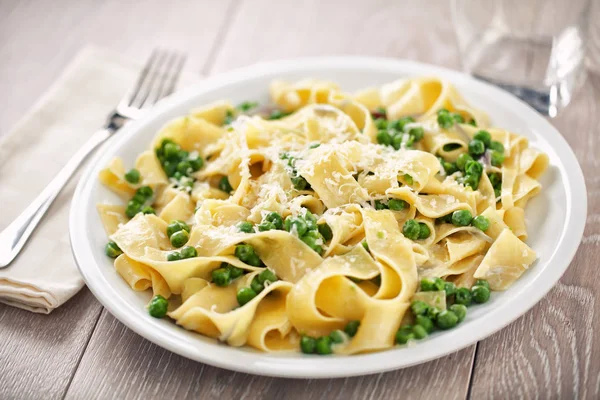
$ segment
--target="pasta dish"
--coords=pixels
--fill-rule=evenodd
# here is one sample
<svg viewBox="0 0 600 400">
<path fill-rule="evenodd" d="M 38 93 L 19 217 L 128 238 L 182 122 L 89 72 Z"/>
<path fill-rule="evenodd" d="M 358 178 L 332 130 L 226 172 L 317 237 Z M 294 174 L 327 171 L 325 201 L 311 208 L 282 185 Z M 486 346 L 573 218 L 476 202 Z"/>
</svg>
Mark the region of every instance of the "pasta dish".
<svg viewBox="0 0 600 400">
<path fill-rule="evenodd" d="M 147 309 L 151 317 L 168 318 L 184 328 L 235 346 L 247 345 L 264 352 L 296 351 L 308 354 L 352 354 L 376 351 L 421 341 L 434 332 L 455 328 L 465 319 L 469 308 L 489 301 L 491 292 L 506 290 L 536 261 L 536 252 L 526 244 L 525 206 L 542 189 L 538 179 L 548 165 L 548 156 L 529 146 L 525 137 L 491 125 L 487 114 L 469 105 L 452 84 L 435 78 L 410 78 L 348 94 L 334 83 L 316 80 L 271 82 L 269 105 L 248 101 L 235 106 L 228 101 L 214 101 L 166 124 L 130 167 L 117 157 L 99 174 L 100 182 L 124 199 L 121 205 L 99 204 L 97 208 L 109 239 L 104 252 L 113 259 L 116 271 L 133 290 L 154 292 Z"/>
</svg>

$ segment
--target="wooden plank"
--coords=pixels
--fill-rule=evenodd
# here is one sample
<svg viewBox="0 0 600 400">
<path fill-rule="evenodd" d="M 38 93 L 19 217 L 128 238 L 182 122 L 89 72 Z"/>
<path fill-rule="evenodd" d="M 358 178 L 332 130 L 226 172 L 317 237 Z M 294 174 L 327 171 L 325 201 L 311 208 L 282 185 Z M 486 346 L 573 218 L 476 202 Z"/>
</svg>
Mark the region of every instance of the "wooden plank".
<svg viewBox="0 0 600 400">
<path fill-rule="evenodd" d="M 204 66 L 207 58 L 218 44 L 217 37 L 222 20 L 230 4 L 230 0 L 215 3 L 186 0 L 171 2 L 167 5 L 162 0 L 150 0 L 143 3 L 113 0 L 107 1 L 84 0 L 80 1 L 58 0 L 46 3 L 33 0 L 0 2 L 0 89 L 0 105 L 2 109 L 0 116 L 0 135 L 8 130 L 31 106 L 40 94 L 44 92 L 81 48 L 90 43 L 121 52 L 144 62 L 153 48 L 159 47 L 183 50 L 188 54 L 186 69 L 199 72 Z"/>
<path fill-rule="evenodd" d="M 600 286 L 598 282 L 598 267 L 600 263 L 600 181 L 597 172 L 599 166 L 600 142 L 597 131 L 600 124 L 600 75 L 590 76 L 571 106 L 552 122 L 563 134 L 576 153 L 585 175 L 588 192 L 588 217 L 583 241 L 574 260 L 557 286 L 531 311 L 505 329 L 479 344 L 471 393 L 473 398 L 567 398 L 596 399 L 600 397 L 600 315 L 597 311 L 597 301 L 600 297 Z"/>
<path fill-rule="evenodd" d="M 296 398 L 300 399 L 337 398 L 393 398 L 400 394 L 407 398 L 466 398 L 470 377 L 474 346 L 453 355 L 419 366 L 398 371 L 357 378 L 306 381 L 252 376 L 228 371 L 193 362 L 164 350 L 137 336 L 104 311 L 68 392 L 67 398 L 143 398 L 154 397 L 213 398 Z M 230 30 L 225 35 L 213 66 L 205 70 L 212 73 L 263 60 L 306 55 L 326 55 L 335 52 L 403 57 L 457 67 L 458 61 L 452 47 L 444 44 L 452 34 L 451 27 L 448 23 L 448 5 L 439 1 L 433 5 L 418 3 L 419 7 L 410 7 L 406 3 L 385 1 L 371 2 L 354 2 L 350 11 L 347 1 L 309 1 L 300 3 L 292 0 L 280 1 L 276 5 L 266 0 L 244 1 L 237 7 L 228 24 Z M 428 35 L 400 27 L 420 24 L 429 26 Z"/>
<path fill-rule="evenodd" d="M 94 398 L 99 399 L 121 398 L 134 399 L 159 398 L 232 399 L 300 399 L 305 400 L 326 398 L 331 399 L 396 398 L 400 394 L 405 398 L 431 398 L 464 399 L 471 370 L 472 351 L 468 349 L 418 367 L 386 373 L 354 378 L 318 380 L 286 379 L 264 377 L 232 372 L 191 361 L 161 348 L 142 338 L 127 328 L 104 310 L 92 339 L 66 397 L 68 399 Z"/>
<path fill-rule="evenodd" d="M 0 305 L 0 358 L 1 362 L 0 397 L 4 399 L 23 398 L 23 399 L 44 397 L 50 399 L 62 397 L 86 346 L 102 309 L 87 287 L 64 305 L 49 315 L 36 314 L 4 305 Z"/>
<path fill-rule="evenodd" d="M 55 80 L 61 71 L 84 45 L 91 42 L 145 60 L 155 45 L 188 51 L 187 70 L 200 71 L 214 44 L 230 2 L 200 3 L 191 0 L 174 2 L 165 7 L 164 2 L 155 0 L 145 2 L 143 7 L 134 2 L 84 0 L 76 2 L 58 0 L 53 2 L 22 1 L 16 2 L 0 2 L 0 69 L 0 108 L 0 136 L 8 130 Z M 78 295 L 50 315 L 38 315 L 0 304 L 0 399 L 24 398 L 62 398 L 65 393 L 100 315 L 102 307 L 85 287 Z"/>
</svg>

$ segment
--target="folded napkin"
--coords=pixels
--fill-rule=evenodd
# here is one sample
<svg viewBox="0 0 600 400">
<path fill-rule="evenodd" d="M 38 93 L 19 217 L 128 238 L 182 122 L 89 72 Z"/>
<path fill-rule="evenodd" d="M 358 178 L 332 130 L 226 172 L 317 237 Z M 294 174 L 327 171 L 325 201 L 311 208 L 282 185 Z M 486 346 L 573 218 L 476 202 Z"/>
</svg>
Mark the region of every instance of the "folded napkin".
<svg viewBox="0 0 600 400">
<path fill-rule="evenodd" d="M 144 61 L 133 61 L 111 52 L 94 47 L 87 47 L 81 51 L 59 79 L 10 133 L 0 139 L 0 230 L 4 229 L 37 195 L 95 130 L 100 128 L 125 92 L 135 81 Z M 84 283 L 78 272 L 71 253 L 68 232 L 69 205 L 78 179 L 76 174 L 59 195 L 21 253 L 8 268 L 0 269 L 0 302 L 38 313 L 49 313 L 64 303 L 81 289 Z"/>
</svg>

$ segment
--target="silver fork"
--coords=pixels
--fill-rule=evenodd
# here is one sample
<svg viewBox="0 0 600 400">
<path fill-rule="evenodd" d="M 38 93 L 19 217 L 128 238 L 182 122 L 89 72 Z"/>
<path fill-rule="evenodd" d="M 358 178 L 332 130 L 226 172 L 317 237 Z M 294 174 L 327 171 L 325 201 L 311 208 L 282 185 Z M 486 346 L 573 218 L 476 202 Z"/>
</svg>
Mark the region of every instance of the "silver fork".
<svg viewBox="0 0 600 400">
<path fill-rule="evenodd" d="M 0 233 L 0 269 L 7 267 L 18 255 L 27 241 L 54 200 L 88 155 L 129 121 L 140 118 L 152 105 L 165 96 L 173 92 L 176 82 L 185 61 L 185 55 L 162 50 L 154 50 L 145 66 L 141 72 L 135 85 L 128 91 L 108 118 L 103 128 L 95 132 L 89 139 L 73 156 L 55 177 L 29 206 L 11 223 Z"/>
</svg>

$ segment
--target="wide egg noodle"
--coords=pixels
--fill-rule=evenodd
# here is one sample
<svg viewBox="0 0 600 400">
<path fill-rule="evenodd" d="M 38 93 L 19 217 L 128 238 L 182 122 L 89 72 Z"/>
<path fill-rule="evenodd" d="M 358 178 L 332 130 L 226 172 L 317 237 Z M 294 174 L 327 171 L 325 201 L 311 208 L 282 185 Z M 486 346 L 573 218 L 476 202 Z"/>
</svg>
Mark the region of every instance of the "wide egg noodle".
<svg viewBox="0 0 600 400">
<path fill-rule="evenodd" d="M 356 354 L 392 348 L 398 327 L 412 318 L 407 311 L 412 300 L 423 298 L 439 303 L 439 293 L 416 295 L 420 277 L 440 277 L 468 289 L 479 279 L 487 279 L 493 290 L 505 290 L 536 260 L 535 252 L 524 243 L 527 237 L 525 218 L 527 202 L 542 191 L 539 178 L 549 165 L 548 155 L 530 147 L 526 137 L 491 125 L 486 114 L 468 104 L 452 83 L 432 77 L 402 79 L 351 94 L 344 92 L 333 82 L 311 79 L 296 82 L 274 81 L 268 90 L 273 104 L 245 112 L 225 99 L 200 107 L 163 125 L 149 147 L 130 165 L 140 171 L 141 181 L 132 185 L 125 178 L 126 164 L 116 157 L 100 173 L 99 180 L 127 203 L 141 186 L 151 186 L 154 194 L 149 201 L 156 213 L 127 218 L 124 205 L 98 204 L 98 212 L 108 236 L 124 252 L 114 260 L 115 270 L 134 291 L 150 290 L 169 299 L 169 316 L 180 326 L 234 346 L 248 345 L 265 352 L 299 350 L 300 335 L 324 336 L 354 320 L 361 322 L 357 334 L 332 347 L 336 354 Z M 485 169 L 476 191 L 461 183 L 462 171 L 446 175 L 437 157 L 453 162 L 467 150 L 469 142 L 482 128 L 505 147 L 505 159 L 501 166 L 492 166 L 490 149 L 479 161 Z M 257 227 L 269 213 L 276 212 L 282 216 L 307 218 L 308 210 L 331 230 L 331 239 L 317 241 L 324 251 L 316 253 L 294 229 L 258 231 Z M 156 152 L 166 138 L 175 142 L 192 157 L 197 155 L 205 160 L 203 167 L 189 174 L 194 180 L 192 187 L 181 187 L 175 177 L 167 179 Z M 425 136 L 411 148 L 394 149 L 377 143 L 378 129 L 372 113 L 381 106 L 390 120 L 413 117 L 406 129 L 422 128 Z M 194 247 L 198 256 L 170 261 L 175 249 L 165 231 L 172 220 L 184 220 L 191 228 L 186 246 Z M 241 307 L 237 299 L 238 290 L 249 285 L 267 267 L 279 277 Z M 487 218 L 490 226 L 483 232 L 472 225 L 456 226 L 439 219 L 461 209 Z M 244 274 L 223 288 L 212 282 L 212 271 L 227 264 L 244 270 Z M 428 238 L 409 240 L 402 234 L 405 222 L 412 219 L 429 227 Z M 251 244 L 263 265 L 250 266 L 235 257 L 236 245 Z M 465 121 L 442 129 L 436 118 L 441 107 L 462 116 Z M 488 175 L 494 173 L 501 177 L 500 196 L 496 196 Z M 266 118 L 274 106 L 285 114 L 279 119 Z M 240 231 L 240 222 L 250 222 L 254 229 L 249 233 Z M 220 183 L 226 178 L 233 189 L 231 193 L 224 192 Z M 391 210 L 390 199 L 405 201 Z"/>
</svg>

